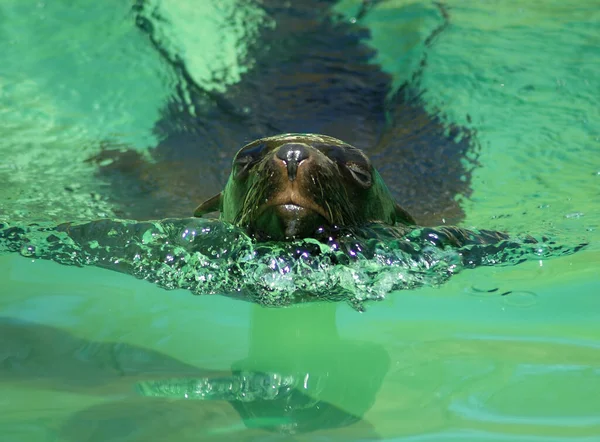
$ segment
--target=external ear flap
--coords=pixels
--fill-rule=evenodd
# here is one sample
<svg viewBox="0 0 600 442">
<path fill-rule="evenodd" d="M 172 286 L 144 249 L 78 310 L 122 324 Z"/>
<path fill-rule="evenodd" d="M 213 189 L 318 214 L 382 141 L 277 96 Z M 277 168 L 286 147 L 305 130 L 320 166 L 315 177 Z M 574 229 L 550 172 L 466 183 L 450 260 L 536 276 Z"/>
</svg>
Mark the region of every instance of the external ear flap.
<svg viewBox="0 0 600 442">
<path fill-rule="evenodd" d="M 205 201 L 196 208 L 194 212 L 194 217 L 201 217 L 206 214 L 213 212 L 220 211 L 221 205 L 221 192 Z"/>
<path fill-rule="evenodd" d="M 410 214 L 403 208 L 398 204 L 396 202 L 395 206 L 396 222 L 401 223 L 403 223 L 409 225 L 416 225 L 416 221 L 414 219 L 411 214 Z"/>
</svg>

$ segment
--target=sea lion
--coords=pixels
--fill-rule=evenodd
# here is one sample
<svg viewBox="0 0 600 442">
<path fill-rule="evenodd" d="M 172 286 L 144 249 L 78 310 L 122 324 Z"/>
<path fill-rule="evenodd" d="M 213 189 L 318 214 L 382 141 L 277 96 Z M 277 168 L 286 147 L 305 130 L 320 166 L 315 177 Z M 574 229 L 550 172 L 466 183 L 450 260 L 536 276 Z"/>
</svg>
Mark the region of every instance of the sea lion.
<svg viewBox="0 0 600 442">
<path fill-rule="evenodd" d="M 194 216 L 199 217 L 211 212 L 220 211 L 222 220 L 239 226 L 258 239 L 284 240 L 311 237 L 324 228 L 357 227 L 371 223 L 378 222 L 392 226 L 397 224 L 414 225 L 416 220 L 395 201 L 383 180 L 366 155 L 359 149 L 338 139 L 326 135 L 292 133 L 258 139 L 242 147 L 234 157 L 231 173 L 224 190 L 195 208 Z"/>
</svg>

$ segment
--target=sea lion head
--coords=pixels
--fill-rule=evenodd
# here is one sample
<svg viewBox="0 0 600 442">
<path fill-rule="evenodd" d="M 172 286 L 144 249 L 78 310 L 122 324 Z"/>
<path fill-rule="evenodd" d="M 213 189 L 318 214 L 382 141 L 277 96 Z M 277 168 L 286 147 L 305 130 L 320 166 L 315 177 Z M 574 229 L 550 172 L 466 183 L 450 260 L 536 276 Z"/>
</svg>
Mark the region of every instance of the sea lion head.
<svg viewBox="0 0 600 442">
<path fill-rule="evenodd" d="M 382 178 L 362 151 L 340 140 L 328 136 L 311 134 L 285 134 L 256 140 L 241 148 L 233 159 L 232 171 L 224 191 L 201 204 L 193 214 L 197 217 L 217 210 L 221 212 L 221 219 L 241 227 L 259 239 L 279 240 L 312 237 L 321 229 L 359 226 L 374 222 L 389 224 L 414 224 L 413 218 L 394 201 Z"/>
</svg>

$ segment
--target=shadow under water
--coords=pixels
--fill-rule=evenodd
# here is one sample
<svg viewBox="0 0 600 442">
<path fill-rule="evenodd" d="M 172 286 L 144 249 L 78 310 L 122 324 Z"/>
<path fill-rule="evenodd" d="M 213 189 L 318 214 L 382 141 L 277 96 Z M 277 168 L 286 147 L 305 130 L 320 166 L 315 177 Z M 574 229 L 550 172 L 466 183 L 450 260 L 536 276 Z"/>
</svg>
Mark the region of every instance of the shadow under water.
<svg viewBox="0 0 600 442">
<path fill-rule="evenodd" d="M 66 223 L 57 226 L 0 224 L 0 252 L 17 252 L 26 257 L 52 260 L 62 264 L 80 266 L 92 265 L 126 273 L 168 289 L 186 288 L 195 294 L 218 294 L 241 298 L 266 306 L 279 306 L 310 301 L 346 301 L 361 311 L 364 301 L 382 299 L 393 291 L 440 284 L 463 269 L 483 265 L 517 264 L 529 258 L 537 259 L 570 254 L 580 249 L 584 244 L 569 246 L 558 245 L 543 238 L 512 238 L 500 232 L 467 230 L 456 227 L 421 228 L 393 227 L 375 224 L 364 228 L 323 233 L 323 237 L 284 242 L 257 242 L 233 225 L 210 219 L 185 218 L 143 222 L 115 220 L 101 220 L 79 224 Z"/>
</svg>

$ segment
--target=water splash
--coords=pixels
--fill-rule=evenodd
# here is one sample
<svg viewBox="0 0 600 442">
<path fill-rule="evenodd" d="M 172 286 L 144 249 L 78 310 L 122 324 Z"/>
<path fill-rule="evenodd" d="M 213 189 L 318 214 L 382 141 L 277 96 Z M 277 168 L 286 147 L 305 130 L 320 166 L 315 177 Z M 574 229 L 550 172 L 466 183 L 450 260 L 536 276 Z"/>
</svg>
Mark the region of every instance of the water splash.
<svg viewBox="0 0 600 442">
<path fill-rule="evenodd" d="M 319 239 L 306 239 L 289 242 L 256 242 L 235 226 L 215 220 L 188 218 L 145 222 L 114 220 L 101 220 L 78 224 L 70 223 L 55 225 L 0 223 L 0 252 L 17 252 L 26 257 L 52 260 L 65 265 L 84 266 L 93 265 L 129 274 L 168 289 L 186 289 L 195 294 L 218 294 L 242 298 L 267 306 L 278 306 L 317 300 L 348 301 L 357 309 L 362 310 L 364 301 L 381 299 L 393 291 L 440 284 L 463 269 L 483 265 L 517 264 L 528 259 L 537 259 L 573 253 L 585 245 L 569 247 L 557 245 L 544 238 L 537 240 L 531 237 L 519 239 L 498 232 L 469 230 L 453 227 L 406 229 L 375 224 L 361 229 L 323 232 Z"/>
</svg>

